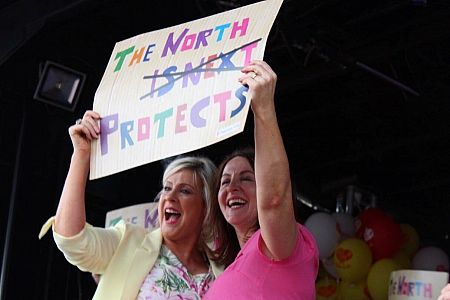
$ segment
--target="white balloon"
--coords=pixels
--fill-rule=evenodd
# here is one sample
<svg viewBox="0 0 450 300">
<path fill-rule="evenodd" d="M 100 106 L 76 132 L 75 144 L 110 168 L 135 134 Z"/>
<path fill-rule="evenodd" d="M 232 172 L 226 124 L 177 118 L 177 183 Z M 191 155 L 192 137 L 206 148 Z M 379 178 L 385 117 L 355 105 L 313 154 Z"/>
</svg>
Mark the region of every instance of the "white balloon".
<svg viewBox="0 0 450 300">
<path fill-rule="evenodd" d="M 319 256 L 321 259 L 329 257 L 333 252 L 339 240 L 339 234 L 336 227 L 336 222 L 334 218 L 329 214 L 322 212 L 318 212 L 313 214 L 308 217 L 305 223 L 305 227 L 309 229 L 316 241 L 319 251 Z"/>
<path fill-rule="evenodd" d="M 344 213 L 333 213 L 332 215 L 336 221 L 339 227 L 341 236 L 343 238 L 347 238 L 354 237 L 356 230 L 354 223 L 354 219 L 351 215 Z"/>
<path fill-rule="evenodd" d="M 322 264 L 328 274 L 337 279 L 339 279 L 339 275 L 337 273 L 335 265 L 333 256 L 331 256 L 331 257 L 323 259 L 322 260 Z"/>
<path fill-rule="evenodd" d="M 428 246 L 420 249 L 414 256 L 412 262 L 412 268 L 418 270 L 441 271 L 449 272 L 449 258 L 445 251 L 440 248 L 432 246 Z"/>
</svg>

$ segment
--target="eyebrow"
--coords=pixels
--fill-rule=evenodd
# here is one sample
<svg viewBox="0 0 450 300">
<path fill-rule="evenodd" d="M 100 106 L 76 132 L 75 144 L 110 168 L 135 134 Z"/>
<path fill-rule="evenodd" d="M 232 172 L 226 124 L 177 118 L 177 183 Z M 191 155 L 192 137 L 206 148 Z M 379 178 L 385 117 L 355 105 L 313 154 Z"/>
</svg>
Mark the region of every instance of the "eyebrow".
<svg viewBox="0 0 450 300">
<path fill-rule="evenodd" d="M 240 171 L 239 175 L 243 175 L 249 173 L 253 175 L 254 175 L 254 171 L 252 170 L 245 170 L 241 172 Z M 231 174 L 229 173 L 223 173 L 221 177 L 227 176 L 231 176 Z"/>
<path fill-rule="evenodd" d="M 180 182 L 182 183 L 179 183 L 175 186 L 187 186 L 193 188 L 194 188 L 196 187 L 190 184 L 185 182 Z M 163 183 L 163 186 L 166 186 L 167 183 L 171 185 L 172 187 L 174 184 L 174 183 L 168 180 L 165 180 L 167 181 Z"/>
</svg>

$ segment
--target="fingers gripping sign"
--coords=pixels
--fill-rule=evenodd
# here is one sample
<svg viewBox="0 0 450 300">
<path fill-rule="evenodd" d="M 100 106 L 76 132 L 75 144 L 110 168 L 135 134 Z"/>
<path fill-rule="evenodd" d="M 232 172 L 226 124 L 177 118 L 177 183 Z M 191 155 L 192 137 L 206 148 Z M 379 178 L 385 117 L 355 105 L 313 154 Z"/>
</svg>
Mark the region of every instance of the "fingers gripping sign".
<svg viewBox="0 0 450 300">
<path fill-rule="evenodd" d="M 93 139 L 97 139 L 100 133 L 100 129 L 98 125 L 98 121 L 100 120 L 100 116 L 98 113 L 91 111 L 86 111 L 82 119 L 78 119 L 73 126 L 69 127 L 69 134 L 71 138 L 74 149 L 74 151 L 79 150 L 90 151 L 90 144 Z"/>
</svg>

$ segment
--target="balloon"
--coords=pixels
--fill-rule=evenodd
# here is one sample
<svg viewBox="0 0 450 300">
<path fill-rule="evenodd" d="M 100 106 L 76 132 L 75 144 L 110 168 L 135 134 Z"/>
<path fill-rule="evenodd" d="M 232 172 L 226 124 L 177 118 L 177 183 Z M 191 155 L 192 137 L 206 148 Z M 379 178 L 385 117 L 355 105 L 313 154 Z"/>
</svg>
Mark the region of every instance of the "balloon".
<svg viewBox="0 0 450 300">
<path fill-rule="evenodd" d="M 345 281 L 341 281 L 338 286 L 338 300 L 371 300 L 367 286 L 367 284 L 366 279 L 362 280 L 357 283 L 353 283 Z"/>
<path fill-rule="evenodd" d="M 337 282 L 336 280 L 329 277 L 325 277 L 316 282 L 316 300 L 320 300 L 331 299 L 336 300 L 337 298 Z"/>
<path fill-rule="evenodd" d="M 390 217 L 386 215 L 385 217 L 381 218 L 374 219 L 370 221 L 366 224 L 363 237 L 364 241 L 368 244 L 372 252 L 374 261 L 384 258 L 391 258 L 400 248 L 403 241 L 403 235 L 400 228 L 400 225 L 397 223 Z"/>
<path fill-rule="evenodd" d="M 396 261 L 399 266 L 403 269 L 410 269 L 412 265 L 409 256 L 402 250 L 401 250 L 395 254 L 392 258 L 395 262 Z"/>
<path fill-rule="evenodd" d="M 319 256 L 321 259 L 329 257 L 333 252 L 337 244 L 339 239 L 339 235 L 336 226 L 336 222 L 333 217 L 329 214 L 321 212 L 317 212 L 309 216 L 306 221 L 304 225 L 310 230 L 316 241 L 319 251 Z"/>
<path fill-rule="evenodd" d="M 355 225 L 356 235 L 357 237 L 362 238 L 363 236 L 366 224 L 375 220 L 381 219 L 387 216 L 381 209 L 373 207 L 364 210 L 356 216 L 355 221 Z"/>
<path fill-rule="evenodd" d="M 321 261 L 323 263 L 321 264 L 326 271 L 328 275 L 330 275 L 334 278 L 339 278 L 339 276 L 337 273 L 336 268 L 334 262 L 333 255 L 332 257 L 326 258 Z"/>
<path fill-rule="evenodd" d="M 350 282 L 357 282 L 365 278 L 372 264 L 372 255 L 370 249 L 366 243 L 360 239 L 354 238 L 350 238 L 341 242 L 336 248 L 334 256 L 334 262 L 337 273 L 341 279 Z"/>
<path fill-rule="evenodd" d="M 401 268 L 393 259 L 381 259 L 373 264 L 371 268 L 367 277 L 367 285 L 370 295 L 373 300 L 388 300 L 388 293 L 390 277 L 391 272 L 397 270 Z"/>
<path fill-rule="evenodd" d="M 447 254 L 441 249 L 437 247 L 429 246 L 430 247 L 425 247 L 421 249 L 417 252 L 413 258 L 412 263 L 412 268 L 418 270 L 440 271 L 447 272 L 449 271 L 449 258 Z"/>
<path fill-rule="evenodd" d="M 333 213 L 332 215 L 336 221 L 337 223 L 338 232 L 340 233 L 342 239 L 343 238 L 347 238 L 352 237 L 354 236 L 356 231 L 353 218 L 351 215 L 343 213 Z"/>
<path fill-rule="evenodd" d="M 320 263 L 319 266 L 317 277 L 317 279 L 321 279 L 327 277 L 329 277 L 329 275 L 327 271 L 322 263 Z"/>
<path fill-rule="evenodd" d="M 411 259 L 417 251 L 419 247 L 419 243 L 420 239 L 418 234 L 417 232 L 411 225 L 407 224 L 400 224 L 400 227 L 404 237 L 404 241 L 401 247 L 401 251 L 402 249 Z"/>
</svg>

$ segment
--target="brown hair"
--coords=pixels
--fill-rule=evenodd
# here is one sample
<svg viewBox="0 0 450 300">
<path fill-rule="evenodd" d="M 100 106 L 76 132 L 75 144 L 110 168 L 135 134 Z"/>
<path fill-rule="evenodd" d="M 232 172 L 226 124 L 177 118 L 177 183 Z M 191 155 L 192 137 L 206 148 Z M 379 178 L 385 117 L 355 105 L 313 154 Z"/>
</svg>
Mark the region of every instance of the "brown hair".
<svg viewBox="0 0 450 300">
<path fill-rule="evenodd" d="M 215 248 L 210 256 L 218 263 L 227 267 L 234 261 L 241 248 L 235 231 L 234 227 L 227 222 L 221 211 L 218 201 L 218 192 L 220 188 L 220 184 L 223 171 L 229 161 L 236 157 L 243 157 L 248 161 L 253 170 L 255 170 L 255 153 L 254 148 L 249 147 L 238 149 L 226 156 L 220 164 L 217 171 L 214 186 L 214 199 L 212 209 L 212 230 L 214 233 L 216 240 Z M 299 204 L 296 198 L 296 187 L 293 180 L 291 180 L 292 192 L 292 199 L 294 206 L 294 214 L 297 222 L 300 222 L 299 208 Z M 256 221 L 247 233 L 248 239 L 257 230 L 261 227 L 257 217 Z"/>
<path fill-rule="evenodd" d="M 214 260 L 218 263 L 226 267 L 232 263 L 240 250 L 240 246 L 234 227 L 227 222 L 220 209 L 218 201 L 218 192 L 220 188 L 221 177 L 225 167 L 229 161 L 236 157 L 242 157 L 248 160 L 248 161 L 254 171 L 254 158 L 255 154 L 253 148 L 248 147 L 248 148 L 239 149 L 226 156 L 220 164 L 216 175 L 214 187 L 215 194 L 214 195 L 215 199 L 212 209 L 212 215 L 214 216 L 212 225 L 216 239 L 215 249 L 213 251 Z M 251 234 L 260 227 L 257 219 L 254 225 L 249 229 L 248 234 Z"/>
</svg>

